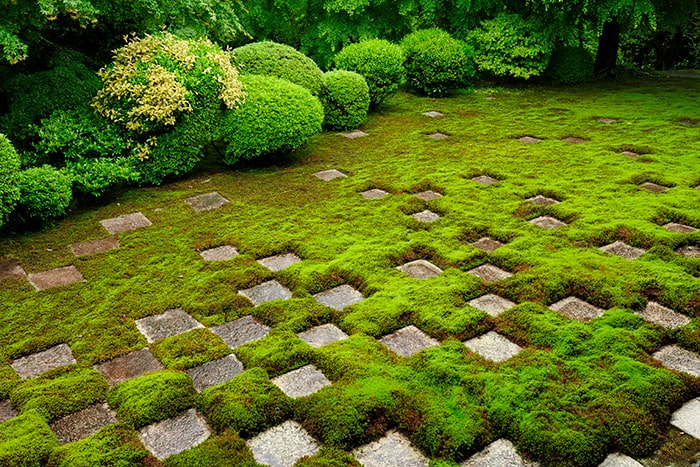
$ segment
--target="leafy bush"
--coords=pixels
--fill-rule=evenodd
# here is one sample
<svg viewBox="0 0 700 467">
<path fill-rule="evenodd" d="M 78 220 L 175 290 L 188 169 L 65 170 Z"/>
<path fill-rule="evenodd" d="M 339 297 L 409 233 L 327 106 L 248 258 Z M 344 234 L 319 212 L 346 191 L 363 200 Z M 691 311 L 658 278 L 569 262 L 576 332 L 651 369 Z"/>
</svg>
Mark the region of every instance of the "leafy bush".
<svg viewBox="0 0 700 467">
<path fill-rule="evenodd" d="M 594 59 L 590 52 L 582 47 L 564 46 L 556 50 L 552 53 L 546 73 L 554 82 L 560 84 L 577 84 L 585 82 L 591 79 L 593 75 Z"/>
<path fill-rule="evenodd" d="M 356 72 L 364 77 L 369 88 L 370 102 L 370 107 L 375 108 L 396 92 L 406 78 L 406 71 L 404 67 L 405 56 L 401 47 L 385 40 L 374 39 L 350 45 L 344 48 L 335 56 L 334 61 L 336 68 Z"/>
<path fill-rule="evenodd" d="M 224 158 L 226 163 L 233 164 L 242 159 L 249 159 L 268 154 L 293 151 L 305 143 L 310 136 L 320 131 L 323 118 L 323 110 L 319 100 L 303 87 L 279 78 L 253 75 L 246 75 L 241 78 L 247 94 L 246 103 L 238 109 L 226 112 L 222 126 L 222 133 L 227 146 Z"/>
<path fill-rule="evenodd" d="M 324 125 L 328 128 L 335 130 L 348 130 L 357 128 L 366 120 L 370 102 L 369 88 L 364 78 L 359 74 L 351 71 L 341 70 L 335 70 L 323 74 L 323 89 L 321 98 L 323 103 L 325 116 Z"/>
<path fill-rule="evenodd" d="M 59 443 L 57 438 L 39 412 L 35 410 L 29 410 L 20 415 L 0 425 L 0 465 L 7 466 L 41 467 L 46 465 L 46 461 L 54 448 L 58 447 Z"/>
<path fill-rule="evenodd" d="M 63 215 L 69 205 L 72 198 L 72 181 L 70 176 L 48 165 L 32 168 L 19 173 L 20 198 L 17 207 L 17 213 L 24 222 L 44 222 Z"/>
<path fill-rule="evenodd" d="M 442 96 L 459 87 L 466 85 L 474 75 L 474 68 L 471 57 L 472 52 L 465 44 L 451 37 L 449 33 L 440 29 L 435 28 L 416 31 L 407 35 L 400 43 L 406 57 L 405 64 L 408 82 L 411 88 L 418 93 L 436 97 Z"/>
<path fill-rule="evenodd" d="M 20 197 L 20 190 L 18 184 L 19 178 L 20 158 L 11 143 L 6 136 L 0 133 L 0 228 L 6 221 L 8 216 L 14 209 Z"/>
</svg>

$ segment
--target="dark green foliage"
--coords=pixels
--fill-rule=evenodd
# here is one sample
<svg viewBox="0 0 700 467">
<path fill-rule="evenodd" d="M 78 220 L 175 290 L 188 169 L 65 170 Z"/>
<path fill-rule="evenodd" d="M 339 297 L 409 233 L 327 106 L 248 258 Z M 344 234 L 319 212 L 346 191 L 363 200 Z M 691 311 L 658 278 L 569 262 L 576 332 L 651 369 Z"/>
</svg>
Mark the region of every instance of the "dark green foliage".
<svg viewBox="0 0 700 467">
<path fill-rule="evenodd" d="M 63 215 L 66 211 L 72 198 L 72 179 L 69 175 L 48 165 L 31 168 L 19 173 L 20 198 L 17 207 L 17 213 L 25 222 L 45 222 Z"/>
<path fill-rule="evenodd" d="M 185 370 L 222 357 L 230 353 L 230 348 L 216 335 L 207 329 L 196 329 L 185 333 L 163 339 L 151 344 L 150 349 L 154 356 L 167 368 L 177 370 Z"/>
<path fill-rule="evenodd" d="M 361 467 L 361 464 L 357 461 L 353 455 L 338 448 L 323 446 L 317 453 L 310 457 L 298 461 L 295 465 L 298 467 Z"/>
<path fill-rule="evenodd" d="M 8 216 L 14 209 L 20 197 L 19 179 L 20 159 L 16 151 L 6 136 L 0 133 L 0 228 L 6 221 Z"/>
<path fill-rule="evenodd" d="M 364 78 L 359 74 L 351 71 L 341 70 L 327 71 L 323 76 L 323 90 L 321 96 L 324 109 L 324 126 L 333 130 L 351 130 L 359 127 L 366 119 L 370 101 L 369 88 Z"/>
<path fill-rule="evenodd" d="M 287 330 L 275 329 L 264 338 L 247 344 L 236 349 L 236 354 L 246 368 L 260 367 L 266 370 L 272 377 L 300 367 L 309 362 L 313 354 L 312 349 L 292 332 Z"/>
<path fill-rule="evenodd" d="M 546 73 L 556 84 L 579 84 L 590 80 L 593 75 L 593 68 L 594 60 L 589 51 L 582 47 L 565 46 L 557 49 L 552 53 Z"/>
<path fill-rule="evenodd" d="M 178 455 L 167 458 L 164 462 L 165 467 L 256 467 L 260 465 L 254 461 L 252 453 L 245 442 L 235 430 L 230 429 L 217 436 L 212 437 L 203 443 Z"/>
<path fill-rule="evenodd" d="M 45 466 L 48 458 L 54 448 L 58 447 L 58 440 L 38 410 L 29 410 L 14 418 L 0 425 L 0 465 L 18 467 L 41 467 Z"/>
<path fill-rule="evenodd" d="M 143 447 L 135 431 L 127 426 L 119 425 L 108 425 L 89 437 L 60 447 L 53 451 L 48 463 L 48 467 L 101 467 L 141 465 L 149 454 Z"/>
</svg>

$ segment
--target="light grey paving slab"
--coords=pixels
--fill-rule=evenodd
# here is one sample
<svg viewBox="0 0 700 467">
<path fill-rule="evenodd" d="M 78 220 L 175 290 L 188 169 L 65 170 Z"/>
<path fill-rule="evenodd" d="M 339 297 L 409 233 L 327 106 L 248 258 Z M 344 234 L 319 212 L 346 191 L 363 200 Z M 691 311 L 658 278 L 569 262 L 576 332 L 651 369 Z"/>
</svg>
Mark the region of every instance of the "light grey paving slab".
<svg viewBox="0 0 700 467">
<path fill-rule="evenodd" d="M 247 298 L 256 306 L 270 301 L 279 300 L 286 300 L 292 297 L 292 292 L 275 280 L 271 280 L 248 289 L 241 290 L 237 293 Z"/>
<path fill-rule="evenodd" d="M 324 291 L 313 296 L 316 301 L 321 304 L 332 308 L 336 310 L 341 310 L 349 306 L 361 302 L 365 297 L 358 291 L 351 287 L 350 285 L 345 284 L 334 288 Z"/>
<path fill-rule="evenodd" d="M 164 338 L 173 336 L 184 333 L 191 330 L 205 327 L 189 315 L 183 310 L 178 308 L 167 311 L 161 314 L 151 316 L 136 320 L 135 323 L 138 329 L 146 338 L 149 343 L 151 343 Z"/>
<path fill-rule="evenodd" d="M 648 302 L 644 310 L 636 313 L 639 316 L 650 322 L 654 323 L 669 329 L 676 329 L 690 323 L 691 319 L 686 316 L 676 312 L 655 302 Z"/>
<path fill-rule="evenodd" d="M 630 260 L 636 259 L 645 253 L 646 253 L 646 249 L 638 248 L 628 245 L 621 241 L 615 241 L 614 243 L 601 247 L 600 246 L 600 250 L 606 253 L 618 256 Z"/>
<path fill-rule="evenodd" d="M 530 144 L 538 143 L 542 141 L 542 139 L 530 136 L 524 136 L 520 138 L 517 140 L 523 143 Z"/>
<path fill-rule="evenodd" d="M 494 294 L 488 294 L 472 300 L 468 302 L 469 305 L 482 311 L 483 311 L 492 316 L 497 316 L 503 312 L 508 310 L 517 305 L 513 302 Z"/>
<path fill-rule="evenodd" d="M 322 180 L 328 182 L 338 178 L 346 178 L 347 175 L 335 169 L 326 170 L 317 172 L 313 174 L 313 175 Z"/>
<path fill-rule="evenodd" d="M 695 398 L 685 403 L 682 407 L 672 414 L 671 424 L 680 430 L 700 440 L 700 398 Z"/>
<path fill-rule="evenodd" d="M 482 451 L 474 455 L 462 463 L 460 467 L 538 467 L 539 464 L 523 459 L 520 455 L 511 441 L 504 439 L 500 439 L 490 444 Z"/>
<path fill-rule="evenodd" d="M 314 348 L 319 348 L 325 345 L 345 339 L 349 337 L 346 333 L 331 323 L 327 323 L 313 328 L 307 331 L 298 334 L 298 337 Z"/>
<path fill-rule="evenodd" d="M 425 201 L 429 201 L 444 196 L 440 193 L 436 192 L 432 190 L 425 190 L 427 191 L 420 192 L 413 195 L 420 199 Z"/>
<path fill-rule="evenodd" d="M 104 375 L 110 385 L 115 385 L 127 380 L 152 372 L 161 370 L 165 367 L 153 356 L 148 348 L 144 348 L 103 363 L 93 367 Z"/>
<path fill-rule="evenodd" d="M 436 132 L 429 135 L 428 136 L 432 139 L 437 141 L 449 138 L 449 135 L 440 132 Z"/>
<path fill-rule="evenodd" d="M 369 136 L 368 134 L 362 131 L 358 130 L 353 130 L 355 131 L 337 133 L 340 135 L 349 139 L 355 139 L 363 137 Z"/>
<path fill-rule="evenodd" d="M 487 175 L 479 175 L 481 176 L 473 177 L 471 180 L 483 185 L 484 185 L 488 186 L 496 183 L 500 180 L 491 177 Z"/>
<path fill-rule="evenodd" d="M 587 142 L 590 140 L 578 137 L 567 137 L 561 140 L 572 144 L 582 144 Z"/>
<path fill-rule="evenodd" d="M 678 252 L 677 253 L 687 257 L 698 258 L 700 258 L 700 247 L 690 245 L 679 248 L 676 252 Z"/>
<path fill-rule="evenodd" d="M 71 250 L 76 257 L 84 256 L 109 251 L 117 248 L 120 246 L 118 241 L 113 235 L 105 238 L 83 242 L 75 243 L 70 246 Z"/>
<path fill-rule="evenodd" d="M 271 382 L 281 389 L 288 397 L 295 398 L 305 397 L 314 393 L 331 384 L 331 383 L 320 370 L 317 369 L 314 365 L 310 364 L 279 376 L 272 379 Z"/>
<path fill-rule="evenodd" d="M 426 223 L 430 223 L 436 221 L 441 217 L 439 215 L 429 210 L 424 210 L 417 213 L 412 214 L 411 217 L 420 222 Z"/>
<path fill-rule="evenodd" d="M 140 212 L 136 212 L 112 218 L 101 220 L 100 223 L 112 236 L 123 232 L 135 230 L 152 225 L 151 221 L 144 215 Z"/>
<path fill-rule="evenodd" d="M 0 281 L 3 281 L 13 279 L 20 279 L 26 277 L 26 272 L 19 263 L 19 262 L 13 259 L 2 259 L 0 262 Z"/>
<path fill-rule="evenodd" d="M 670 222 L 663 226 L 666 230 L 677 233 L 689 233 L 699 230 L 691 226 L 686 225 L 678 223 Z"/>
<path fill-rule="evenodd" d="M 285 269 L 290 266 L 301 261 L 301 259 L 296 255 L 292 253 L 287 253 L 268 257 L 260 259 L 257 262 L 268 269 L 273 272 L 277 272 L 281 270 Z"/>
<path fill-rule="evenodd" d="M 436 111 L 426 111 L 428 112 L 423 112 L 422 115 L 432 118 L 435 118 L 444 116 L 444 114 L 440 112 Z"/>
<path fill-rule="evenodd" d="M 615 123 L 619 121 L 620 120 L 616 119 L 602 117 L 596 119 L 598 122 L 606 124 L 610 124 Z"/>
<path fill-rule="evenodd" d="M 0 402 L 0 423 L 3 423 L 17 416 L 17 413 L 13 407 L 9 399 Z"/>
<path fill-rule="evenodd" d="M 466 341 L 464 345 L 472 351 L 478 354 L 488 360 L 498 363 L 505 361 L 511 358 L 521 351 L 521 347 L 494 331 L 491 331 L 483 335 Z"/>
<path fill-rule="evenodd" d="M 483 237 L 471 244 L 474 247 L 486 252 L 486 253 L 490 253 L 505 245 L 500 242 L 489 237 Z"/>
<path fill-rule="evenodd" d="M 440 345 L 440 342 L 429 336 L 413 325 L 410 325 L 383 337 L 380 342 L 395 353 L 403 357 L 408 357 L 423 350 L 423 349 Z"/>
<path fill-rule="evenodd" d="M 443 272 L 440 268 L 425 260 L 419 259 L 397 267 L 398 270 L 416 279 L 426 279 L 438 276 Z"/>
<path fill-rule="evenodd" d="M 541 195 L 537 195 L 526 200 L 535 205 L 546 206 L 557 204 L 560 202 L 558 200 Z"/>
<path fill-rule="evenodd" d="M 248 315 L 237 320 L 218 326 L 211 328 L 211 331 L 220 336 L 228 346 L 233 349 L 244 344 L 263 338 L 268 334 L 271 328 L 262 324 L 257 322 L 252 316 Z"/>
<path fill-rule="evenodd" d="M 512 274 L 497 267 L 489 263 L 485 263 L 485 264 L 467 271 L 467 273 L 480 278 L 486 283 L 490 283 L 501 280 L 505 279 L 512 276 Z"/>
<path fill-rule="evenodd" d="M 60 444 L 64 444 L 80 440 L 95 433 L 105 426 L 116 423 L 117 419 L 116 415 L 109 407 L 107 403 L 100 403 L 91 406 L 62 418 L 50 425 L 52 430 L 57 436 Z"/>
<path fill-rule="evenodd" d="M 38 273 L 28 274 L 28 280 L 33 287 L 38 291 L 55 287 L 69 285 L 78 282 L 86 282 L 85 278 L 75 266 L 71 265 Z"/>
<path fill-rule="evenodd" d="M 559 301 L 549 306 L 550 310 L 557 312 L 570 319 L 585 322 L 603 315 L 604 310 L 594 306 L 576 297 L 570 296 Z"/>
<path fill-rule="evenodd" d="M 184 199 L 184 202 L 193 208 L 197 212 L 207 211 L 219 208 L 230 202 L 227 199 L 217 192 L 213 192 L 191 197 Z"/>
<path fill-rule="evenodd" d="M 651 182 L 645 182 L 639 185 L 640 187 L 653 192 L 661 192 L 665 191 L 669 188 L 668 187 Z"/>
<path fill-rule="evenodd" d="M 643 467 L 643 465 L 632 458 L 628 456 L 621 453 L 613 453 L 608 455 L 604 461 L 598 467 Z"/>
<path fill-rule="evenodd" d="M 407 438 L 395 430 L 390 430 L 383 438 L 355 449 L 352 453 L 358 461 L 365 467 L 428 467 L 430 461 L 420 451 L 413 447 Z"/>
<path fill-rule="evenodd" d="M 361 195 L 366 199 L 381 199 L 387 196 L 389 193 L 383 190 L 379 189 L 372 189 L 362 192 Z"/>
<path fill-rule="evenodd" d="M 230 245 L 224 245 L 206 250 L 200 252 L 200 256 L 206 261 L 224 261 L 229 260 L 239 255 L 239 253 L 236 248 Z"/>
<path fill-rule="evenodd" d="M 137 435 L 146 448 L 159 460 L 163 460 L 200 444 L 208 438 L 211 433 L 203 416 L 194 409 L 190 409 L 175 417 L 142 428 Z"/>
<path fill-rule="evenodd" d="M 237 359 L 235 355 L 231 354 L 219 359 L 210 361 L 186 371 L 190 376 L 197 391 L 201 391 L 228 381 L 232 379 L 243 372 L 244 368 L 241 362 Z"/>
<path fill-rule="evenodd" d="M 60 344 L 44 351 L 33 354 L 14 360 L 11 364 L 12 367 L 19 376 L 24 379 L 32 378 L 36 377 L 53 369 L 77 363 L 71 351 L 70 347 L 66 344 Z"/>
<path fill-rule="evenodd" d="M 529 221 L 528 222 L 532 224 L 540 227 L 547 230 L 555 229 L 561 227 L 566 226 L 567 224 L 553 217 L 549 216 L 541 216 L 536 218 Z"/>
<path fill-rule="evenodd" d="M 320 448 L 320 444 L 304 430 L 302 426 L 297 422 L 289 420 L 258 435 L 247 442 L 256 462 L 273 467 L 293 467 L 298 460 L 305 456 L 313 456 Z"/>
<path fill-rule="evenodd" d="M 667 368 L 687 373 L 693 376 L 700 377 L 700 357 L 696 354 L 680 347 L 676 345 L 670 345 L 662 348 L 660 350 L 653 354 L 653 357 L 660 362 Z"/>
<path fill-rule="evenodd" d="M 640 154 L 637 153 L 632 151 L 625 150 L 620 153 L 621 155 L 632 158 L 636 158 L 639 157 Z"/>
</svg>

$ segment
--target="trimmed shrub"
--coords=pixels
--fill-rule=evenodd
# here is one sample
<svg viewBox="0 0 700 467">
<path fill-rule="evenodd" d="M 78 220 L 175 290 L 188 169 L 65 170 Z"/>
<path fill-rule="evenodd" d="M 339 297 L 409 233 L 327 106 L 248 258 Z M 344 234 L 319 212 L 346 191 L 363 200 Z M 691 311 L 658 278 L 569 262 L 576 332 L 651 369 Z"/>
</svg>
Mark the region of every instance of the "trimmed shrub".
<svg viewBox="0 0 700 467">
<path fill-rule="evenodd" d="M 38 467 L 43 467 L 52 451 L 59 446 L 58 439 L 37 410 L 30 410 L 0 425 L 0 465 L 7 466 Z"/>
<path fill-rule="evenodd" d="M 20 160 L 19 156 L 6 136 L 0 133 L 0 227 L 5 223 L 9 215 L 14 209 L 20 198 L 20 190 L 18 185 L 19 179 Z"/>
<path fill-rule="evenodd" d="M 400 46 L 381 39 L 373 39 L 346 46 L 334 58 L 335 67 L 339 69 L 357 72 L 364 77 L 369 88 L 370 102 L 370 108 L 376 108 L 387 99 L 397 92 L 398 88 L 406 80 L 406 71 L 404 67 L 405 56 Z"/>
<path fill-rule="evenodd" d="M 245 104 L 238 109 L 226 112 L 222 125 L 222 136 L 227 145 L 224 159 L 227 164 L 233 164 L 239 161 L 269 154 L 290 152 L 305 144 L 310 136 L 320 131 L 323 119 L 323 110 L 320 102 L 309 90 L 286 80 L 270 76 L 246 75 L 241 77 L 247 95 Z"/>
<path fill-rule="evenodd" d="M 17 207 L 17 213 L 24 222 L 44 222 L 63 215 L 68 207 L 72 198 L 72 181 L 70 176 L 48 165 L 32 168 L 19 173 L 20 198 Z"/>
<path fill-rule="evenodd" d="M 578 84 L 583 83 L 593 78 L 594 58 L 590 52 L 583 47 L 565 46 L 556 50 L 552 53 L 546 73 L 554 83 L 561 84 Z"/>
<path fill-rule="evenodd" d="M 341 70 L 335 70 L 323 74 L 323 89 L 321 97 L 325 113 L 324 126 L 333 130 L 349 130 L 357 128 L 366 120 L 370 102 L 369 88 L 364 78 L 359 74 L 351 71 Z"/>
<path fill-rule="evenodd" d="M 444 30 L 435 28 L 416 31 L 407 35 L 400 43 L 406 57 L 405 66 L 409 85 L 415 92 L 433 97 L 438 97 L 446 95 L 454 89 L 467 85 L 474 76 L 474 68 L 471 49 L 463 43 L 453 38 Z"/>
<path fill-rule="evenodd" d="M 249 44 L 232 50 L 231 59 L 234 65 L 240 70 L 241 74 L 250 74 L 272 76 L 284 79 L 308 89 L 316 96 L 321 92 L 323 73 L 313 60 L 290 46 L 270 41 L 263 41 Z"/>
</svg>

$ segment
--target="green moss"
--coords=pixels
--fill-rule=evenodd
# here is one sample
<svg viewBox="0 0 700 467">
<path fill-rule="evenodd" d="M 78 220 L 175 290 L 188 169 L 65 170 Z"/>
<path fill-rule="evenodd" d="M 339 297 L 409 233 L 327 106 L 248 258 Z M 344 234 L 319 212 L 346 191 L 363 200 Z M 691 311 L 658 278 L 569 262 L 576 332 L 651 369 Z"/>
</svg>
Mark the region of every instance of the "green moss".
<svg viewBox="0 0 700 467">
<path fill-rule="evenodd" d="M 35 410 L 27 410 L 26 412 L 0 425 L 0 464 L 9 466 L 32 467 L 40 467 L 46 464 L 48 458 L 54 448 L 58 447 L 58 440 L 39 411 Z"/>
<path fill-rule="evenodd" d="M 273 329 L 265 338 L 251 342 L 235 349 L 236 355 L 246 368 L 260 367 L 273 377 L 303 366 L 309 362 L 313 354 L 312 349 L 292 332 L 283 330 Z"/>
<path fill-rule="evenodd" d="M 361 465 L 352 455 L 340 449 L 324 446 L 316 453 L 312 456 L 299 460 L 295 465 L 298 467 L 360 467 Z"/>
<path fill-rule="evenodd" d="M 180 454 L 167 458 L 164 462 L 165 467 L 189 467 L 193 466 L 204 467 L 256 467 L 259 465 L 254 460 L 251 452 L 243 439 L 233 430 L 228 430 L 220 435 L 212 437 L 203 443 Z"/>
<path fill-rule="evenodd" d="M 153 343 L 150 347 L 151 352 L 167 369 L 185 370 L 222 357 L 230 353 L 230 349 L 221 338 L 207 329 L 197 329 L 171 337 Z"/>
<path fill-rule="evenodd" d="M 60 447 L 53 452 L 48 463 L 49 467 L 84 467 L 141 465 L 149 455 L 140 442 L 136 433 L 133 429 L 119 425 L 108 425 L 89 437 Z"/>
</svg>

